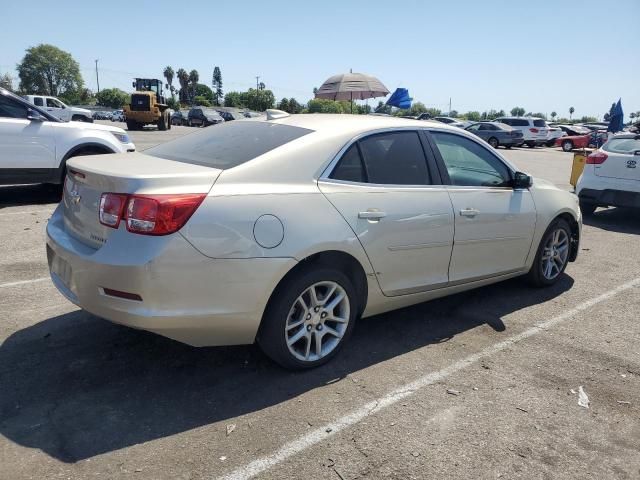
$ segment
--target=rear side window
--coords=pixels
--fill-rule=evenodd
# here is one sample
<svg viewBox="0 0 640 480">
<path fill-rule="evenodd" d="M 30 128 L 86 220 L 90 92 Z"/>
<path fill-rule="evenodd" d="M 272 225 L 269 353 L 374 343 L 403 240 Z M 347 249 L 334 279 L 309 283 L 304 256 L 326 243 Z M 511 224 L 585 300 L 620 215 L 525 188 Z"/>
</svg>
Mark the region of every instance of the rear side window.
<svg viewBox="0 0 640 480">
<path fill-rule="evenodd" d="M 244 163 L 312 132 L 313 130 L 297 127 L 260 121 L 227 122 L 212 128 L 207 128 L 197 132 L 149 149 L 144 152 L 153 156 L 176 161 L 221 169 L 229 169 Z"/>
<path fill-rule="evenodd" d="M 640 154 L 635 152 L 640 152 L 640 139 L 630 138 L 613 138 L 603 145 L 603 150 L 613 153 L 628 154 Z"/>
<path fill-rule="evenodd" d="M 547 127 L 546 122 L 543 120 L 539 119 L 537 120 L 533 120 L 533 123 L 535 127 Z"/>
<path fill-rule="evenodd" d="M 42 107 L 43 105 L 44 107 L 43 99 L 40 97 L 34 97 L 34 105 Z"/>
<path fill-rule="evenodd" d="M 509 125 L 514 126 L 519 126 L 521 127 L 526 126 L 524 127 L 529 126 L 529 121 L 524 119 L 511 119 L 509 123 Z"/>
<path fill-rule="evenodd" d="M 393 132 L 373 135 L 365 138 L 359 142 L 367 176 L 369 183 L 403 185 L 422 185 L 431 183 L 427 167 L 425 155 L 417 132 L 406 131 L 408 132 Z"/>
<path fill-rule="evenodd" d="M 338 180 L 388 185 L 420 185 L 431 184 L 431 180 L 427 166 L 425 155 L 417 132 L 409 131 L 405 132 L 394 132 L 372 135 L 352 144 L 342 157 L 329 178 Z"/>
</svg>

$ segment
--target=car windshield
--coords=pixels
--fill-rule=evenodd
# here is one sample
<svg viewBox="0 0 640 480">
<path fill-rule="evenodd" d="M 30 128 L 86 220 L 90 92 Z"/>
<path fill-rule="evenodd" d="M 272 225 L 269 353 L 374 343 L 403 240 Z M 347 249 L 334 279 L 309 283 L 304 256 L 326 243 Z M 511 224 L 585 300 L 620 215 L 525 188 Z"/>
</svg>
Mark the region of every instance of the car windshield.
<svg viewBox="0 0 640 480">
<path fill-rule="evenodd" d="M 603 145 L 603 150 L 613 153 L 629 154 L 633 154 L 640 151 L 640 138 L 636 136 L 632 138 L 613 138 Z"/>
<path fill-rule="evenodd" d="M 242 121 L 221 124 L 213 128 L 206 128 L 201 131 L 149 149 L 145 153 L 154 156 L 171 160 L 221 169 L 228 169 L 239 165 L 314 131 L 303 128 L 260 121 Z"/>
</svg>

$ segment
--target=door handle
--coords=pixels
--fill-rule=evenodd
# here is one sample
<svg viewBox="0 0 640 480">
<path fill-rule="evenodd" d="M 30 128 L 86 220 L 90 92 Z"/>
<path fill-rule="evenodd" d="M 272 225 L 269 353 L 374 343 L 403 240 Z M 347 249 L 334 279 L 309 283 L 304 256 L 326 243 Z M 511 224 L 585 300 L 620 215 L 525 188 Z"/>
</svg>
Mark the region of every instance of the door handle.
<svg viewBox="0 0 640 480">
<path fill-rule="evenodd" d="M 358 218 L 362 219 L 373 220 L 381 220 L 379 219 L 386 217 L 386 212 L 370 209 L 369 210 L 360 212 L 358 214 Z"/>
<path fill-rule="evenodd" d="M 474 217 L 480 213 L 479 210 L 471 208 L 466 208 L 459 211 L 460 215 L 465 217 L 469 217 L 473 218 Z"/>
</svg>

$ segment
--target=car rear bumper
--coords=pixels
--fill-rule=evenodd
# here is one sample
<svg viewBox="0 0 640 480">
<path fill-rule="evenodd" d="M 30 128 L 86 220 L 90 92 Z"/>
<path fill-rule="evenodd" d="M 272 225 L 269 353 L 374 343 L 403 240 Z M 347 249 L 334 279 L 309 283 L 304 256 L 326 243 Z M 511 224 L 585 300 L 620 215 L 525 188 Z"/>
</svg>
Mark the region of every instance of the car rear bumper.
<svg viewBox="0 0 640 480">
<path fill-rule="evenodd" d="M 604 206 L 629 207 L 636 208 L 640 208 L 640 192 L 610 189 L 600 190 L 585 188 L 580 190 L 578 195 L 580 200 L 584 202 Z"/>
<path fill-rule="evenodd" d="M 102 247 L 96 250 L 75 239 L 65 231 L 61 210 L 59 206 L 47 225 L 47 254 L 52 281 L 65 297 L 88 312 L 116 323 L 149 331 L 195 346 L 246 344 L 254 341 L 264 309 L 271 293 L 282 277 L 297 262 L 289 258 L 211 259 L 201 254 L 179 233 L 162 237 L 138 236 L 134 238 L 125 230 L 115 232 Z M 139 300 L 122 298 L 114 295 L 114 291 L 139 295 Z"/>
</svg>

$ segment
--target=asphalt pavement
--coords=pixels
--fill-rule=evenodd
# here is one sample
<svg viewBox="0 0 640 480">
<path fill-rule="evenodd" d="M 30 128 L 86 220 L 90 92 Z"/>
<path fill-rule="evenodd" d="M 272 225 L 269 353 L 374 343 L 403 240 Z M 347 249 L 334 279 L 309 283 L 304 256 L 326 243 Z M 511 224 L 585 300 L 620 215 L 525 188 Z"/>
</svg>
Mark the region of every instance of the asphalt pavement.
<svg viewBox="0 0 640 480">
<path fill-rule="evenodd" d="M 553 288 L 533 289 L 517 279 L 362 320 L 342 354 L 326 366 L 307 372 L 290 373 L 273 364 L 254 346 L 196 349 L 149 333 L 118 326 L 83 312 L 60 296 L 48 278 L 44 241 L 46 222 L 55 207 L 58 192 L 44 186 L 0 186 L 0 479 L 88 478 L 195 479 L 235 478 L 294 479 L 560 478 L 640 479 L 640 274 L 640 219 L 635 212 L 619 209 L 600 210 L 584 224 L 580 256 Z M 499 150 L 519 168 L 568 189 L 571 155 L 552 148 Z M 176 126 L 170 132 L 131 132 L 139 150 L 195 130 Z"/>
</svg>

